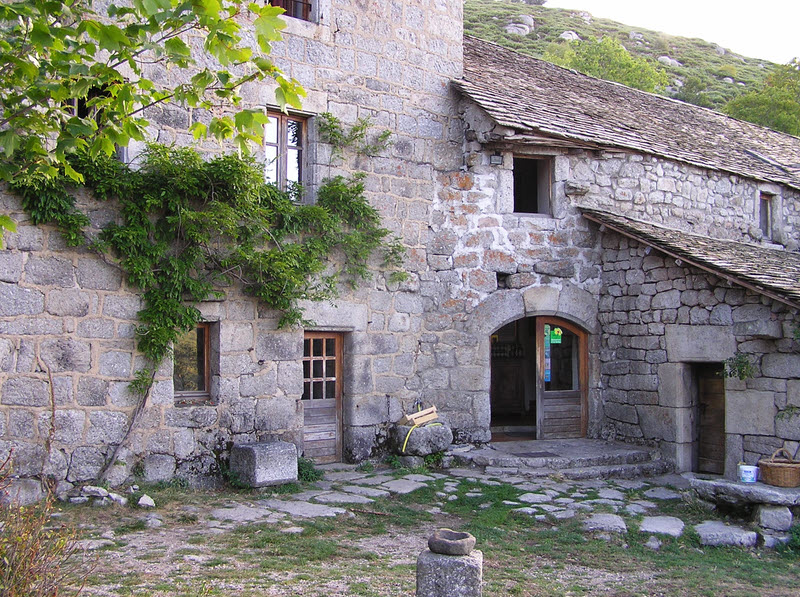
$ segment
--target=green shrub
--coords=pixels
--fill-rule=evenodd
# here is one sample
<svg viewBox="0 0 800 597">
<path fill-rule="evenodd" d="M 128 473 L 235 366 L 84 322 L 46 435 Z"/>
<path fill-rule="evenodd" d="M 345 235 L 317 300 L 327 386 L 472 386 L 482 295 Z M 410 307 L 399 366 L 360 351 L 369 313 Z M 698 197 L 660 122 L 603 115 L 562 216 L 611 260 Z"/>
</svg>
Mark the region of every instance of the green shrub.
<svg viewBox="0 0 800 597">
<path fill-rule="evenodd" d="M 324 473 L 316 468 L 312 460 L 302 457 L 298 457 L 298 479 L 303 482 L 311 483 L 320 480 L 323 476 Z"/>
</svg>

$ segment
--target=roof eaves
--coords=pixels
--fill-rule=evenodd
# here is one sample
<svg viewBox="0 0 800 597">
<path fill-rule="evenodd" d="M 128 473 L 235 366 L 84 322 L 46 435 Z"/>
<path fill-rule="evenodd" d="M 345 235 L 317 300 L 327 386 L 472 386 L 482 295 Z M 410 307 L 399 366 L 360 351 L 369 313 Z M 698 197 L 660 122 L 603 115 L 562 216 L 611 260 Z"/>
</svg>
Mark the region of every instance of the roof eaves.
<svg viewBox="0 0 800 597">
<path fill-rule="evenodd" d="M 631 219 L 588 208 L 579 208 L 586 218 L 626 237 L 651 247 L 667 255 L 738 285 L 783 303 L 795 309 L 800 309 L 800 299 L 789 296 L 781 289 L 775 289 L 752 277 L 744 274 L 732 272 L 715 263 L 687 250 L 653 239 L 650 235 L 638 233 L 627 226 L 623 226 L 616 222 L 615 218 Z M 653 224 L 642 222 L 648 225 L 653 226 Z"/>
</svg>

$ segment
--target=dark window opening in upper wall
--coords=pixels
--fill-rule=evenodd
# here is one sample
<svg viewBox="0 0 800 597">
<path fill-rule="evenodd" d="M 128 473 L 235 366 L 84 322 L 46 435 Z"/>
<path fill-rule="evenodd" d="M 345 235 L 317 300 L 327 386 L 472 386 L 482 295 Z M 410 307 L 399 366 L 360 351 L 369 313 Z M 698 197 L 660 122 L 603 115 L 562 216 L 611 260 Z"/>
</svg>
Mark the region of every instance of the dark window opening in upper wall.
<svg viewBox="0 0 800 597">
<path fill-rule="evenodd" d="M 276 7 L 284 8 L 285 10 L 284 16 L 291 17 L 303 20 L 310 21 L 311 19 L 311 15 L 312 3 L 300 0 L 273 0 L 269 3 Z"/>
<path fill-rule="evenodd" d="M 772 239 L 773 235 L 772 222 L 773 200 L 773 195 L 762 192 L 760 193 L 759 210 L 759 224 L 762 234 L 765 239 Z"/>
<path fill-rule="evenodd" d="M 514 171 L 514 213 L 551 214 L 552 158 L 531 159 L 532 158 L 514 157 L 513 167 Z"/>
</svg>

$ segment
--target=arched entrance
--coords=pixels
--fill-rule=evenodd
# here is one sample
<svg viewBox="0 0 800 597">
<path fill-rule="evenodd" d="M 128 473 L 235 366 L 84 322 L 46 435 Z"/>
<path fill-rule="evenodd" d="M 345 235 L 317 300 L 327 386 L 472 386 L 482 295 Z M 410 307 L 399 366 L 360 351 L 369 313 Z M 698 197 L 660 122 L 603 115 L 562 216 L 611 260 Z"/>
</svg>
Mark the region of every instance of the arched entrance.
<svg viewBox="0 0 800 597">
<path fill-rule="evenodd" d="M 491 335 L 491 377 L 490 400 L 493 438 L 520 439 L 547 439 L 584 437 L 587 431 L 588 419 L 588 335 L 583 329 L 563 319 L 550 316 L 538 316 L 519 319 L 501 327 Z"/>
</svg>

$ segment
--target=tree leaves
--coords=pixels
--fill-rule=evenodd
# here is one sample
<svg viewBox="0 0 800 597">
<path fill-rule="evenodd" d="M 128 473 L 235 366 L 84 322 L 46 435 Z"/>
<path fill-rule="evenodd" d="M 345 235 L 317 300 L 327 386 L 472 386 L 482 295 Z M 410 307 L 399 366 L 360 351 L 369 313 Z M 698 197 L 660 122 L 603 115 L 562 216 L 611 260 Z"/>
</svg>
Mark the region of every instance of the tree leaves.
<svg viewBox="0 0 800 597">
<path fill-rule="evenodd" d="M 76 176 L 66 163 L 70 152 L 87 145 L 95 155 L 113 155 L 117 145 L 125 145 L 132 139 L 143 139 L 147 121 L 142 118 L 148 107 L 172 100 L 187 107 L 228 108 L 231 114 L 190 130 L 195 138 L 233 139 L 243 152 L 261 140 L 260 120 L 252 115 L 235 116 L 242 101 L 240 90 L 243 84 L 274 77 L 280 90 L 276 102 L 283 108 L 288 105 L 298 108 L 304 93 L 296 81 L 284 78 L 267 56 L 270 42 L 278 40 L 285 24 L 279 16 L 283 9 L 235 0 L 135 0 L 120 6 L 110 5 L 104 14 L 96 12 L 93 0 L 14 0 L 0 5 L 0 118 L 0 181 L 33 175 L 54 176 L 60 171 Z M 244 42 L 240 15 L 245 7 L 250 10 L 257 51 Z M 93 110 L 92 120 L 76 119 L 75 101 L 86 102 Z M 208 53 L 212 54 L 221 67 L 208 67 Z M 154 78 L 150 73 L 169 71 L 171 76 Z M 202 37 L 203 44 L 191 43 L 188 35 Z M 13 159 L 19 151 L 28 152 L 25 158 Z M 45 150 L 52 143 L 58 151 Z"/>
<path fill-rule="evenodd" d="M 786 65 L 777 66 L 767 79 L 761 90 L 752 91 L 735 98 L 726 104 L 724 110 L 728 115 L 779 131 L 800 137 L 800 61 L 796 59 Z"/>
<path fill-rule="evenodd" d="M 665 72 L 645 59 L 632 56 L 618 40 L 607 35 L 601 39 L 576 41 L 571 42 L 558 52 L 548 52 L 543 58 L 548 61 L 596 77 L 620 83 L 643 91 L 654 92 L 660 90 L 668 84 L 668 78 Z"/>
</svg>

